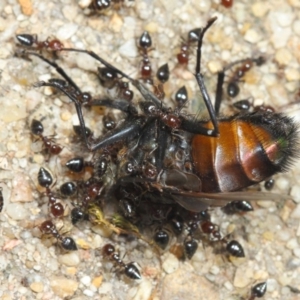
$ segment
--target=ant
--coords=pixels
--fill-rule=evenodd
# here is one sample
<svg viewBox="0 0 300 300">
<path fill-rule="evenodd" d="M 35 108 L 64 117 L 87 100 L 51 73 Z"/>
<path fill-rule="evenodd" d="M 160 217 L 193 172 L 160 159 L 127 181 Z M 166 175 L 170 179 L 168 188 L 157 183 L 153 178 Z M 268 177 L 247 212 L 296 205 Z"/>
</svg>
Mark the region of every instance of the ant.
<svg viewBox="0 0 300 300">
<path fill-rule="evenodd" d="M 141 275 L 139 271 L 135 265 L 134 262 L 132 262 L 125 264 L 120 257 L 119 253 L 115 252 L 115 247 L 111 244 L 106 244 L 102 249 L 102 253 L 104 257 L 113 262 L 118 269 L 125 274 L 128 278 L 132 279 L 137 280 L 141 279 Z"/>
<path fill-rule="evenodd" d="M 50 234 L 54 237 L 59 241 L 60 241 L 62 248 L 68 251 L 74 251 L 78 250 L 75 241 L 70 237 L 63 237 L 58 231 L 56 227 L 52 221 L 50 220 L 45 220 L 39 227 L 39 228 L 43 234 Z"/>
<path fill-rule="evenodd" d="M 94 177 L 91 177 L 91 178 L 84 182 L 79 183 L 79 186 L 76 188 L 83 192 L 81 192 L 80 201 L 80 205 L 75 207 L 71 210 L 71 221 L 73 225 L 74 225 L 81 220 L 87 218 L 86 210 L 96 198 L 100 196 L 102 191 L 104 188 L 104 182 L 100 180 L 98 180 Z"/>
<path fill-rule="evenodd" d="M 257 57 L 259 58 L 251 58 L 240 60 L 228 65 L 223 71 L 224 72 L 229 69 L 238 64 L 241 64 L 241 66 L 236 68 L 233 73 L 228 80 L 227 91 L 228 96 L 233 98 L 237 96 L 239 94 L 240 90 L 238 83 L 253 66 L 255 62 L 256 66 L 260 66 L 265 63 L 265 58 L 261 56 Z"/>
<path fill-rule="evenodd" d="M 152 47 L 152 40 L 150 35 L 148 31 L 144 31 L 140 37 L 138 46 L 140 53 L 143 57 L 141 62 L 140 73 L 142 80 L 147 83 L 153 84 L 152 75 L 152 69 L 150 60 L 148 55 L 150 50 L 154 49 Z"/>
<path fill-rule="evenodd" d="M 221 4 L 226 8 L 231 8 L 233 5 L 233 0 L 221 0 Z"/>
<path fill-rule="evenodd" d="M 57 201 L 57 199 L 52 192 L 50 188 L 53 182 L 53 179 L 49 171 L 42 167 L 41 167 L 38 173 L 38 182 L 40 186 L 46 189 L 45 193 L 48 198 L 49 204 L 49 208 L 52 215 L 57 218 L 58 217 L 62 217 L 64 214 L 65 209 L 61 203 Z"/>
<path fill-rule="evenodd" d="M 265 294 L 267 290 L 267 284 L 266 282 L 262 282 L 257 284 L 251 288 L 251 293 L 249 298 L 247 299 L 250 300 L 254 300 L 256 298 L 262 298 Z"/>
<path fill-rule="evenodd" d="M 38 41 L 38 36 L 35 34 L 20 34 L 16 36 L 17 40 L 24 46 L 33 47 L 37 50 L 41 50 L 45 49 L 49 50 L 58 51 L 62 50 L 65 46 L 57 39 L 52 39 L 48 38 L 44 41 Z"/>
<path fill-rule="evenodd" d="M 233 106 L 237 109 L 242 112 L 251 112 L 249 111 L 256 112 L 260 111 L 265 112 L 275 112 L 275 110 L 272 106 L 266 105 L 262 105 L 254 106 L 253 101 L 251 103 L 250 99 L 242 99 L 244 100 L 240 100 L 234 103 Z"/>
<path fill-rule="evenodd" d="M 60 145 L 54 142 L 54 138 L 52 137 L 45 136 L 43 135 L 44 129 L 43 124 L 39 121 L 35 119 L 33 119 L 31 125 L 31 133 L 35 136 L 36 136 L 43 142 L 45 149 L 47 149 L 49 153 L 49 157 L 51 155 L 58 155 L 64 149 Z"/>
<path fill-rule="evenodd" d="M 109 68 L 105 67 L 100 68 L 99 66 L 97 74 L 101 85 L 109 89 L 116 88 L 118 92 L 117 97 L 123 100 L 131 101 L 132 100 L 134 95 L 133 91 L 129 89 L 129 85 L 128 82 L 122 81 L 122 80 L 118 78 L 117 73 Z"/>
<path fill-rule="evenodd" d="M 201 28 L 196 28 L 188 32 L 188 34 L 187 40 L 183 40 L 180 47 L 180 51 L 177 55 L 178 64 L 181 65 L 187 65 L 189 61 L 190 49 L 191 45 L 196 43 L 199 39 L 201 31 Z"/>
</svg>

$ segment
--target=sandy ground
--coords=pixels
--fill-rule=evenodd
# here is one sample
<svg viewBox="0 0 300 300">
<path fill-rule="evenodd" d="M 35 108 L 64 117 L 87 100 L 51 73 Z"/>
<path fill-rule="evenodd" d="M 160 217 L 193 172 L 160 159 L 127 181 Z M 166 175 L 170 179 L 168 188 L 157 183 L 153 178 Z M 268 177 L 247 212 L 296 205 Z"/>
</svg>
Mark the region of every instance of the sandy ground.
<svg viewBox="0 0 300 300">
<path fill-rule="evenodd" d="M 36 88 L 32 86 L 35 82 L 58 76 L 55 71 L 37 59 L 28 61 L 15 57 L 16 47 L 15 34 L 26 33 L 37 34 L 40 41 L 53 36 L 62 41 L 66 47 L 72 46 L 92 50 L 133 77 L 138 77 L 137 72 L 141 59 L 135 43 L 144 30 L 150 31 L 154 48 L 150 55 L 154 70 L 167 61 L 171 71 L 171 79 L 165 88 L 168 99 L 172 97 L 177 89 L 183 85 L 187 86 L 193 112 L 199 96 L 192 73 L 196 64 L 192 53 L 188 69 L 183 69 L 176 67 L 176 56 L 181 41 L 191 29 L 203 26 L 210 17 L 217 16 L 217 20 L 206 36 L 203 49 L 203 70 L 209 91 L 213 96 L 217 71 L 230 62 L 240 59 L 262 55 L 267 59 L 263 66 L 252 68 L 241 87 L 240 99 L 253 97 L 255 105 L 271 105 L 282 112 L 299 120 L 299 94 L 300 0 L 234 1 L 233 8 L 226 8 L 217 1 L 179 1 L 132 1 L 109 10 L 103 15 L 87 16 L 81 7 L 87 5 L 85 1 L 65 0 L 58 1 L 0 0 L 0 98 L 1 102 L 0 125 L 0 150 L 1 186 L 3 190 L 4 206 L 0 218 L 0 271 L 0 299 L 196 299 L 248 299 L 250 287 L 258 282 L 267 281 L 268 289 L 264 299 L 298 299 L 300 288 L 300 229 L 299 225 L 300 213 L 299 161 L 295 162 L 288 173 L 276 176 L 275 192 L 286 196 L 284 203 L 266 202 L 254 203 L 255 211 L 243 216 L 226 216 L 218 208 L 212 211 L 213 221 L 219 225 L 223 235 L 233 231 L 233 237 L 243 245 L 247 257 L 229 262 L 224 256 L 212 254 L 212 248 L 200 246 L 192 260 L 183 262 L 168 251 L 159 254 L 159 259 L 153 248 L 141 241 L 112 236 L 107 229 L 84 222 L 73 228 L 67 216 L 62 230 L 74 238 L 79 248 L 76 252 L 64 253 L 54 239 L 42 238 L 37 226 L 48 217 L 47 201 L 38 193 L 45 191 L 37 185 L 37 172 L 42 165 L 51 169 L 57 181 L 54 190 L 67 179 L 63 165 L 79 149 L 73 149 L 70 143 L 73 137 L 72 124 L 76 123 L 75 109 L 64 97 L 46 88 Z M 59 60 L 70 75 L 82 89 L 100 96 L 104 91 L 90 71 L 94 71 L 99 64 L 85 55 L 61 54 Z M 122 255 L 126 253 L 124 261 L 137 261 L 143 280 L 133 281 L 117 273 L 102 257 L 97 250 L 109 241 L 114 244 Z M 64 149 L 60 156 L 52 158 L 47 162 L 39 150 L 41 145 L 32 141 L 28 124 L 34 118 L 43 120 L 46 135 L 55 135 Z M 86 114 L 87 125 L 98 135 L 100 131 L 99 125 L 100 119 L 98 110 Z M 66 202 L 66 215 L 70 211 Z"/>
</svg>

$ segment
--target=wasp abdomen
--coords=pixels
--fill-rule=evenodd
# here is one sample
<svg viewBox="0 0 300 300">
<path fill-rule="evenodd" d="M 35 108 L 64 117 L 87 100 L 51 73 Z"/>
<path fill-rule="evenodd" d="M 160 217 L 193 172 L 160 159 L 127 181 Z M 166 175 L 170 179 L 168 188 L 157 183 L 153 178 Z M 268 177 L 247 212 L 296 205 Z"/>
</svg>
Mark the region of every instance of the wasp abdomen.
<svg viewBox="0 0 300 300">
<path fill-rule="evenodd" d="M 288 167 L 289 163 L 296 155 L 298 135 L 297 128 L 292 119 L 275 113 L 266 113 L 257 112 L 245 115 L 237 115 L 232 117 L 219 120 L 218 124 L 220 133 L 217 138 L 201 135 L 195 135 L 192 140 L 192 153 L 195 171 L 202 181 L 202 192 L 226 192 L 239 190 L 264 180 L 278 172 L 283 171 Z M 211 122 L 207 122 L 202 124 L 208 128 L 212 128 Z"/>
</svg>

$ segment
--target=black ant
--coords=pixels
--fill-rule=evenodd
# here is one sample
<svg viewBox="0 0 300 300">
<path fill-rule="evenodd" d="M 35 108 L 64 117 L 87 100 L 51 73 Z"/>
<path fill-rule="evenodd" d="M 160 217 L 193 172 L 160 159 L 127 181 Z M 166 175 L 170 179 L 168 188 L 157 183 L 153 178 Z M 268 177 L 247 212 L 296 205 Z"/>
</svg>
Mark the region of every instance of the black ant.
<svg viewBox="0 0 300 300">
<path fill-rule="evenodd" d="M 111 244 L 106 244 L 102 249 L 102 253 L 104 257 L 113 262 L 118 269 L 125 274 L 128 278 L 132 279 L 137 280 L 141 279 L 141 275 L 139 271 L 135 265 L 134 262 L 132 262 L 125 264 L 118 253 L 115 251 L 115 247 Z"/>
<path fill-rule="evenodd" d="M 52 221 L 50 220 L 45 220 L 39 227 L 39 228 L 43 234 L 50 234 L 54 237 L 59 241 L 60 241 L 62 248 L 68 251 L 76 251 L 77 249 L 77 247 L 75 241 L 70 237 L 63 237 L 58 231 L 56 227 Z"/>
<path fill-rule="evenodd" d="M 266 282 L 262 282 L 255 285 L 251 288 L 251 293 L 249 298 L 247 299 L 250 300 L 254 300 L 256 298 L 262 298 L 265 294 L 267 290 L 267 284 Z"/>
</svg>

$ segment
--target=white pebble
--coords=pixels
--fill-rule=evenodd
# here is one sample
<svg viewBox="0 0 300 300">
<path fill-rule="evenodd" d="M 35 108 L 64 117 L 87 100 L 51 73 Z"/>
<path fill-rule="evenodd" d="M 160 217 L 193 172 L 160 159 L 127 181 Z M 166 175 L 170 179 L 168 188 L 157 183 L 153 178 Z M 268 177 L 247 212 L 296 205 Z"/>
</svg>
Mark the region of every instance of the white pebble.
<svg viewBox="0 0 300 300">
<path fill-rule="evenodd" d="M 277 50 L 275 56 L 276 61 L 281 65 L 288 65 L 292 58 L 292 56 L 289 50 L 285 48 L 281 48 Z"/>
<path fill-rule="evenodd" d="M 56 37 L 60 40 L 67 40 L 71 38 L 76 32 L 78 28 L 78 25 L 73 23 L 69 23 L 60 27 L 56 34 Z"/>
<path fill-rule="evenodd" d="M 112 292 L 113 288 L 112 284 L 107 282 L 103 282 L 103 283 L 98 290 L 98 293 L 101 294 L 108 294 Z"/>
<path fill-rule="evenodd" d="M 126 42 L 120 47 L 119 48 L 119 52 L 122 56 L 127 57 L 137 57 L 138 55 L 138 51 L 136 45 L 135 39 L 131 39 Z"/>
<path fill-rule="evenodd" d="M 299 36 L 300 36 L 300 20 L 296 19 L 298 20 L 295 20 L 292 26 L 294 32 Z"/>
<path fill-rule="evenodd" d="M 298 204 L 294 210 L 293 210 L 291 214 L 291 218 L 300 219 L 300 204 Z"/>
<path fill-rule="evenodd" d="M 91 277 L 89 276 L 83 276 L 80 280 L 80 282 L 86 286 L 89 286 L 91 283 Z"/>
<path fill-rule="evenodd" d="M 231 282 L 227 281 L 224 283 L 224 286 L 227 290 L 232 291 L 234 288 Z"/>
<path fill-rule="evenodd" d="M 279 7 L 279 10 L 274 12 L 275 17 L 279 25 L 283 27 L 287 27 L 291 25 L 293 21 L 295 16 L 292 11 L 290 6 L 286 4 L 286 5 L 284 4 Z"/>
<path fill-rule="evenodd" d="M 0 255 L 0 269 L 1 271 L 5 270 L 8 264 L 8 262 L 4 255 Z"/>
<path fill-rule="evenodd" d="M 267 285 L 268 283 L 267 289 L 268 287 L 268 294 L 269 292 L 271 293 L 273 292 L 279 288 L 278 283 L 274 278 L 270 278 L 269 280 L 268 278 Z"/>
<path fill-rule="evenodd" d="M 269 11 L 270 7 L 269 3 L 266 1 L 261 1 L 253 4 L 251 8 L 253 15 L 260 18 L 266 15 L 267 12 Z"/>
<path fill-rule="evenodd" d="M 178 259 L 172 254 L 169 254 L 165 260 L 162 265 L 162 267 L 166 273 L 170 274 L 174 272 L 178 269 L 179 263 Z"/>
<path fill-rule="evenodd" d="M 133 299 L 136 300 L 146 300 L 150 298 L 152 289 L 152 285 L 150 281 L 144 279 L 138 287 L 137 293 L 136 294 Z"/>
<path fill-rule="evenodd" d="M 202 0 L 198 2 L 198 6 L 197 7 L 201 12 L 205 13 L 209 11 L 211 7 L 211 1 L 207 0 Z"/>
<path fill-rule="evenodd" d="M 294 255 L 299 258 L 300 258 L 300 248 L 297 248 L 293 250 Z"/>
<path fill-rule="evenodd" d="M 219 274 L 220 270 L 219 267 L 215 266 L 212 266 L 210 270 L 210 274 L 211 273 L 215 275 Z"/>
<path fill-rule="evenodd" d="M 262 38 L 261 34 L 259 32 L 252 28 L 250 28 L 250 29 L 246 31 L 244 38 L 247 41 L 253 44 L 254 44 L 260 41 Z"/>
<path fill-rule="evenodd" d="M 83 291 L 83 294 L 89 297 L 93 297 L 94 296 L 94 292 L 90 290 L 86 289 Z"/>
<path fill-rule="evenodd" d="M 299 81 L 300 79 L 300 74 L 298 70 L 299 69 L 293 68 L 287 68 L 286 70 L 285 68 L 284 74 L 285 72 L 285 76 L 288 81 Z"/>
<path fill-rule="evenodd" d="M 286 247 L 291 250 L 292 250 L 299 246 L 299 245 L 296 238 L 293 238 L 291 239 L 287 242 Z"/>
<path fill-rule="evenodd" d="M 59 261 L 63 264 L 67 266 L 76 266 L 80 263 L 80 259 L 78 253 L 76 252 L 69 252 L 71 253 L 64 254 L 59 256 Z"/>
<path fill-rule="evenodd" d="M 291 197 L 292 197 L 295 202 L 300 203 L 300 186 L 294 185 L 296 186 L 293 186 L 290 192 Z"/>
<path fill-rule="evenodd" d="M 67 5 L 63 7 L 62 11 L 66 19 L 70 21 L 73 21 L 77 15 L 77 7 L 73 5 Z"/>
<path fill-rule="evenodd" d="M 11 218 L 14 220 L 21 220 L 25 219 L 29 217 L 29 211 L 25 209 L 24 205 L 23 205 L 19 203 L 11 203 L 6 206 L 6 212 L 9 216 Z"/>
</svg>

